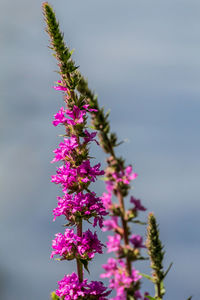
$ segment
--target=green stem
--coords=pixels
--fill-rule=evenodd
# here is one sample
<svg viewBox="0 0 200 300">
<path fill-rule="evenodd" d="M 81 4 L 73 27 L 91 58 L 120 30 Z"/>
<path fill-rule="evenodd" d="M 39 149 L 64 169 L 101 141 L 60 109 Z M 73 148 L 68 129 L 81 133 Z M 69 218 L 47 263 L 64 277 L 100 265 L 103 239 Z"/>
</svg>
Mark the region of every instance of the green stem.
<svg viewBox="0 0 200 300">
<path fill-rule="evenodd" d="M 83 266 L 79 259 L 76 259 L 77 263 L 77 270 L 79 281 L 80 282 L 84 281 L 83 280 Z M 80 237 L 82 237 L 82 219 L 77 226 L 77 235 Z"/>
<path fill-rule="evenodd" d="M 122 224 L 123 230 L 123 235 L 125 246 L 129 246 L 128 230 L 127 223 L 125 219 L 125 213 L 124 200 L 122 195 L 119 190 L 117 193 L 117 195 L 119 202 L 122 214 L 121 217 Z M 132 272 L 132 265 L 130 260 L 127 256 L 126 259 L 126 265 L 127 271 L 129 276 L 131 276 Z"/>
</svg>

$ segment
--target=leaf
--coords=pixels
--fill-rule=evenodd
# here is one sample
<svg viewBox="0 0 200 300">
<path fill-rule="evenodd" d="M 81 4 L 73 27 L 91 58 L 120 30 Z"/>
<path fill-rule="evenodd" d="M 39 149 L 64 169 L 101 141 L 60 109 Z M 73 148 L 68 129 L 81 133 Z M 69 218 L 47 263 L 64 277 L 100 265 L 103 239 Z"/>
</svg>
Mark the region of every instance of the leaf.
<svg viewBox="0 0 200 300">
<path fill-rule="evenodd" d="M 128 298 L 128 300 L 135 300 L 135 298 L 134 297 L 129 295 Z"/>
<path fill-rule="evenodd" d="M 152 297 L 148 295 L 145 295 L 145 297 L 151 300 L 157 300 L 157 299 Z"/>
<path fill-rule="evenodd" d="M 149 257 L 146 257 L 140 256 L 136 259 L 141 260 L 149 260 Z"/>
<path fill-rule="evenodd" d="M 60 300 L 60 298 L 54 293 L 56 292 L 52 292 L 51 295 L 51 299 L 54 300 Z"/>
<path fill-rule="evenodd" d="M 153 278 L 149 275 L 142 273 L 140 273 L 138 274 L 145 278 L 153 282 Z"/>
<path fill-rule="evenodd" d="M 108 177 L 100 177 L 100 180 L 104 181 L 108 181 Z"/>
<path fill-rule="evenodd" d="M 164 277 L 162 278 L 165 278 L 170 270 L 173 264 L 172 262 L 171 262 L 168 268 L 164 274 Z M 187 298 L 187 300 L 188 300 L 188 299 Z M 189 300 L 190 300 L 190 299 L 189 298 Z"/>
<path fill-rule="evenodd" d="M 144 222 L 137 220 L 131 220 L 131 222 L 142 225 L 148 225 L 146 224 L 148 223 Z"/>
<path fill-rule="evenodd" d="M 186 300 L 191 300 L 193 296 L 191 296 Z"/>
<path fill-rule="evenodd" d="M 85 269 L 86 269 L 89 274 L 90 274 L 88 267 L 88 261 L 86 260 L 80 259 L 80 261 L 83 265 Z"/>
</svg>

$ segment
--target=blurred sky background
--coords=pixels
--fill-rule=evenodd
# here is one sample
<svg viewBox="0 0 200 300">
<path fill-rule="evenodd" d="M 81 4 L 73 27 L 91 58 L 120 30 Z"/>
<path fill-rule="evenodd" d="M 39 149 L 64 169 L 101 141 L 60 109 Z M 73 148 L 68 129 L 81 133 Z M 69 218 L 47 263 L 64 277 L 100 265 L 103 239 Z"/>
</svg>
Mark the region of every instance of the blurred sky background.
<svg viewBox="0 0 200 300">
<path fill-rule="evenodd" d="M 199 274 L 200 264 L 200 217 L 200 185 L 199 181 L 200 159 L 199 123 L 200 107 L 200 0 L 103 0 L 99 1 L 89 0 L 51 0 L 68 45 L 75 49 L 74 58 L 81 71 L 89 80 L 90 85 L 98 94 L 100 104 L 111 110 L 111 122 L 113 131 L 117 132 L 120 138 L 128 141 L 118 148 L 118 152 L 126 156 L 127 163 L 132 163 L 139 176 L 134 183 L 133 194 L 141 199 L 149 211 L 154 211 L 160 225 L 161 238 L 165 246 L 166 253 L 165 268 L 172 260 L 174 264 L 166 280 L 166 300 L 183 300 L 194 294 L 194 300 L 200 300 Z M 1 66 L 0 79 L 1 164 L 0 237 L 0 300 L 42 300 L 49 299 L 50 291 L 56 288 L 56 282 L 62 278 L 65 273 L 71 273 L 75 268 L 74 263 L 56 262 L 49 259 L 51 248 L 51 241 L 55 233 L 64 230 L 61 226 L 63 219 L 52 223 L 52 210 L 56 205 L 56 197 L 59 193 L 59 188 L 50 182 L 50 176 L 55 173 L 56 166 L 49 163 L 53 156 L 52 151 L 60 141 L 58 134 L 63 132 L 51 125 L 52 117 L 62 104 L 62 95 L 51 88 L 55 81 L 59 79 L 55 60 L 48 48 L 48 41 L 41 10 L 41 0 L 20 0 L 16 1 L 0 0 L 0 62 Z M 99 266 L 106 260 L 106 256 L 99 256 L 91 267 L 91 280 L 97 280 L 101 271 Z M 93 148 L 93 152 L 103 164 L 105 158 L 100 149 Z M 147 262 L 136 265 L 142 271 L 149 271 Z M 104 191 L 103 183 L 98 183 L 96 189 L 99 195 Z M 142 290 L 153 290 L 152 286 L 145 281 Z M 144 214 L 140 216 L 144 221 L 148 214 Z M 106 234 L 101 234 L 103 241 Z M 133 231 L 138 232 L 136 226 Z"/>
</svg>

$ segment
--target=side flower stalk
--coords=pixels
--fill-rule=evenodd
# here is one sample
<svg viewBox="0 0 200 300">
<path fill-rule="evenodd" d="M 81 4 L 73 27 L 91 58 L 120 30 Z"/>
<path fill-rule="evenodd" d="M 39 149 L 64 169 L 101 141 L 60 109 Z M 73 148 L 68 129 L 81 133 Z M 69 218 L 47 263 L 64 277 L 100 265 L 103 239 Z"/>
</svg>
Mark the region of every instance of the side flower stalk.
<svg viewBox="0 0 200 300">
<path fill-rule="evenodd" d="M 55 300 L 55 297 L 66 300 L 73 299 L 97 299 L 104 300 L 110 293 L 104 286 L 102 282 L 93 281 L 90 283 L 84 278 L 83 267 L 88 271 L 88 262 L 93 259 L 96 253 L 102 253 L 103 245 L 99 240 L 96 232 L 93 233 L 89 230 L 83 232 L 82 228 L 84 220 L 90 223 L 90 219 L 93 219 L 93 226 L 103 226 L 103 218 L 107 213 L 100 198 L 94 192 L 90 190 L 90 184 L 96 181 L 97 177 L 103 175 L 104 171 L 100 169 L 100 163 L 92 166 L 89 154 L 89 144 L 95 139 L 96 132 L 89 133 L 87 129 L 87 114 L 95 110 L 91 108 L 86 98 L 76 92 L 76 88 L 78 83 L 77 68 L 71 60 L 71 54 L 65 45 L 56 20 L 54 12 L 47 2 L 43 4 L 43 11 L 47 27 L 46 28 L 51 40 L 51 47 L 54 51 L 57 59 L 60 70 L 61 80 L 58 81 L 54 89 L 63 92 L 65 106 L 61 108 L 54 116 L 53 126 L 63 125 L 65 130 L 63 140 L 54 152 L 55 156 L 52 162 L 59 162 L 62 164 L 57 168 L 56 175 L 52 175 L 52 182 L 61 186 L 63 195 L 58 197 L 58 206 L 53 210 L 54 220 L 63 214 L 67 222 L 66 226 L 71 226 L 72 229 L 67 228 L 64 233 L 57 233 L 52 244 L 53 251 L 50 257 L 58 256 L 58 260 L 76 260 L 77 268 L 77 274 L 66 275 L 62 280 L 58 282 L 58 288 L 52 296 Z M 76 227 L 76 233 L 73 231 Z"/>
<path fill-rule="evenodd" d="M 79 92 L 88 99 L 90 106 L 95 110 L 91 112 L 93 129 L 98 130 L 99 141 L 102 148 L 109 156 L 107 159 L 107 166 L 105 172 L 105 180 L 107 192 L 103 193 L 102 200 L 106 209 L 110 211 L 111 219 L 104 221 L 103 231 L 112 230 L 115 235 L 108 236 L 107 249 L 107 253 L 115 252 L 116 258 L 109 258 L 107 264 L 102 266 L 106 272 L 100 276 L 103 278 L 110 278 L 110 282 L 109 287 L 116 290 L 116 297 L 111 299 L 119 300 L 120 299 L 128 300 L 147 299 L 148 292 L 143 297 L 140 291 L 141 283 L 141 276 L 137 270 L 133 267 L 133 263 L 138 260 L 143 260 L 144 258 L 141 254 L 141 249 L 146 248 L 140 235 L 135 234 L 131 234 L 129 223 L 138 224 L 146 224 L 137 219 L 139 212 L 146 211 L 146 208 L 142 205 L 140 200 L 130 195 L 129 197 L 132 208 L 126 210 L 124 202 L 125 197 L 127 197 L 129 193 L 131 181 L 135 179 L 138 175 L 132 170 L 132 166 L 126 166 L 124 159 L 116 156 L 115 148 L 122 143 L 117 141 L 117 137 L 115 133 L 110 133 L 110 125 L 108 119 L 109 114 L 104 114 L 104 109 L 99 107 L 97 98 L 89 88 L 87 82 L 82 75 L 78 85 Z M 118 198 L 118 203 L 113 201 L 113 197 Z"/>
</svg>

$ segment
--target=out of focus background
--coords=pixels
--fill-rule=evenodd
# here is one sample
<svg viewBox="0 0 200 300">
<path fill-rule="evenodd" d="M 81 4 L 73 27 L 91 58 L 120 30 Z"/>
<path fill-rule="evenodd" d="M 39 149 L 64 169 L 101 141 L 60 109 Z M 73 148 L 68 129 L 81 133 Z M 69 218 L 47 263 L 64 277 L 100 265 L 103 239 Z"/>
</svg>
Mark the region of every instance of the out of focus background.
<svg viewBox="0 0 200 300">
<path fill-rule="evenodd" d="M 65 34 L 65 39 L 70 48 L 75 48 L 74 58 L 81 71 L 88 78 L 90 85 L 98 94 L 100 103 L 106 110 L 111 109 L 111 120 L 112 128 L 125 142 L 117 151 L 126 157 L 127 164 L 131 163 L 139 176 L 134 183 L 133 195 L 140 198 L 149 211 L 154 211 L 160 225 L 160 234 L 166 250 L 165 269 L 172 260 L 173 266 L 165 281 L 167 293 L 164 299 L 183 300 L 193 294 L 195 300 L 200 300 L 199 278 L 200 260 L 200 220 L 199 216 L 200 208 L 199 174 L 200 166 L 200 143 L 199 139 L 200 111 L 200 2 L 196 0 L 170 0 L 166 1 L 150 0 L 103 0 L 99 1 L 51 0 L 61 27 Z M 64 231 L 61 225 L 64 220 L 52 221 L 52 210 L 56 205 L 56 196 L 60 194 L 59 188 L 50 182 L 50 176 L 55 173 L 56 166 L 49 163 L 53 157 L 52 151 L 60 141 L 58 135 L 62 130 L 53 127 L 51 123 L 53 116 L 62 104 L 62 94 L 50 88 L 59 79 L 55 60 L 48 48 L 48 38 L 45 32 L 40 0 L 21 0 L 15 1 L 1 0 L 0 9 L 0 63 L 1 67 L 0 78 L 1 150 L 0 211 L 0 299 L 9 300 L 48 300 L 50 292 L 56 288 L 59 279 L 75 270 L 74 263 L 56 262 L 49 259 L 51 250 L 51 241 L 55 233 Z M 98 280 L 102 265 L 109 255 L 99 256 L 91 266 L 91 280 Z M 94 148 L 94 154 L 104 164 L 105 158 L 100 149 Z M 149 272 L 148 262 L 136 265 L 142 272 Z M 144 280 L 142 290 L 153 291 L 153 287 Z M 104 189 L 103 183 L 98 183 L 95 188 L 100 196 Z M 140 216 L 144 221 L 147 217 L 147 213 Z M 106 235 L 101 233 L 102 240 L 106 241 Z M 135 234 L 140 229 L 133 227 Z"/>
</svg>

